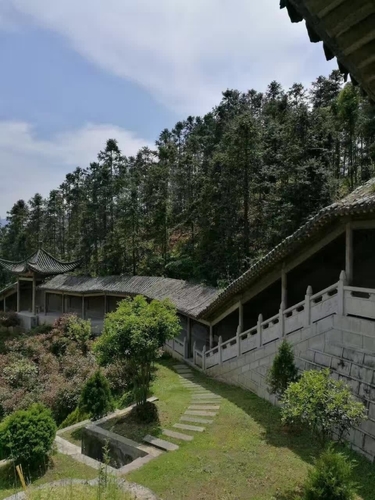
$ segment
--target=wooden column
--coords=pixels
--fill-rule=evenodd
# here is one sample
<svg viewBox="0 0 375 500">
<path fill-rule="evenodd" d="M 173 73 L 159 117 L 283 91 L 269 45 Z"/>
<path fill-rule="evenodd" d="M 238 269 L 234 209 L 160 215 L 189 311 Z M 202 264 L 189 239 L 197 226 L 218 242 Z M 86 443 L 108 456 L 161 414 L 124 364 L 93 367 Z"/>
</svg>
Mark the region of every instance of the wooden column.
<svg viewBox="0 0 375 500">
<path fill-rule="evenodd" d="M 17 284 L 17 312 L 20 312 L 20 280 L 18 277 Z"/>
<path fill-rule="evenodd" d="M 285 264 L 283 264 L 281 272 L 281 309 L 284 310 L 287 308 L 287 274 L 285 268 Z"/>
<path fill-rule="evenodd" d="M 85 298 L 83 294 L 82 297 L 82 319 L 85 319 Z"/>
<path fill-rule="evenodd" d="M 214 325 L 210 324 L 209 329 L 209 341 L 210 349 L 214 348 L 213 347 L 213 326 Z"/>
<path fill-rule="evenodd" d="M 187 321 L 187 339 L 188 347 L 187 349 L 188 353 L 188 357 L 192 356 L 191 355 L 191 343 L 192 339 L 191 332 L 191 320 L 188 316 Z"/>
<path fill-rule="evenodd" d="M 4 295 L 3 304 L 3 309 L 5 313 L 6 311 L 6 298 Z"/>
<path fill-rule="evenodd" d="M 62 314 L 64 314 L 65 310 L 65 297 L 63 293 L 62 296 L 62 305 L 61 310 L 62 308 Z"/>
<path fill-rule="evenodd" d="M 346 228 L 346 234 L 345 257 L 345 268 L 347 283 L 349 285 L 351 285 L 353 280 L 353 231 L 351 223 L 347 223 Z"/>
<path fill-rule="evenodd" d="M 47 310 L 47 293 L 45 290 L 44 295 L 44 315 L 46 315 L 48 311 Z"/>
<path fill-rule="evenodd" d="M 36 313 L 36 283 L 35 274 L 33 275 L 32 288 L 32 314 L 35 315 Z"/>
<path fill-rule="evenodd" d="M 104 316 L 106 315 L 107 311 L 107 296 L 108 295 L 104 294 Z"/>
<path fill-rule="evenodd" d="M 243 304 L 241 300 L 239 303 L 239 325 L 238 323 L 239 329 L 239 333 L 242 333 L 244 330 L 243 312 Z"/>
</svg>

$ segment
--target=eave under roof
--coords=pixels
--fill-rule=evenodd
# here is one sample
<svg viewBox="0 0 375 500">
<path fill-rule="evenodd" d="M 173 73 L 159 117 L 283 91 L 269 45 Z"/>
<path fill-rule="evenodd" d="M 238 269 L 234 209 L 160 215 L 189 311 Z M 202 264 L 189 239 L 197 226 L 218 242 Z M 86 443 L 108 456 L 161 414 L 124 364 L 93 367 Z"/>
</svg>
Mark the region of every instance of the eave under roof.
<svg viewBox="0 0 375 500">
<path fill-rule="evenodd" d="M 27 259 L 17 262 L 0 259 L 0 265 L 5 270 L 13 274 L 22 275 L 30 272 L 45 276 L 55 275 L 70 272 L 77 268 L 80 264 L 81 261 L 63 262 L 57 259 L 43 249 L 39 249 Z"/>
</svg>

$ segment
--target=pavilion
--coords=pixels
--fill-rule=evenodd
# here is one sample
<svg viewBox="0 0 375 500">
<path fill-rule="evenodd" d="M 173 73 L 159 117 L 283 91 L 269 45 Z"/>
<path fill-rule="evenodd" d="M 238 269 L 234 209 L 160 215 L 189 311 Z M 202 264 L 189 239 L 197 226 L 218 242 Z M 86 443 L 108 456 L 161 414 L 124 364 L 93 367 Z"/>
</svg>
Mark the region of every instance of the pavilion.
<svg viewBox="0 0 375 500">
<path fill-rule="evenodd" d="M 57 259 L 42 249 L 38 249 L 34 254 L 22 261 L 11 261 L 0 258 L 0 266 L 6 271 L 17 276 L 17 282 L 9 286 L 1 292 L 4 296 L 3 301 L 3 310 L 12 309 L 19 313 L 22 322 L 31 327 L 34 323 L 30 318 L 35 317 L 39 311 L 40 307 L 38 299 L 38 288 L 47 278 L 73 271 L 79 266 L 80 261 L 68 262 L 63 262 Z M 9 307 L 7 307 L 7 297 L 9 297 Z M 14 297 L 16 300 L 14 304 Z"/>
</svg>

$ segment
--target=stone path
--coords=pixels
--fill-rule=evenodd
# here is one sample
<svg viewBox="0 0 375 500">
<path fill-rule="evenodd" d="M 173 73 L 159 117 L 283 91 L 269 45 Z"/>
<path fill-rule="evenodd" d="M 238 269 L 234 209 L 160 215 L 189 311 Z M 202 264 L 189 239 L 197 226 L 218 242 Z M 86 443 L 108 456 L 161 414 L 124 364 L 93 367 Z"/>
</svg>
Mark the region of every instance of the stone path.
<svg viewBox="0 0 375 500">
<path fill-rule="evenodd" d="M 205 431 L 205 426 L 213 423 L 213 418 L 200 418 L 203 417 L 215 417 L 220 408 L 221 397 L 213 393 L 196 382 L 194 382 L 194 373 L 192 369 L 186 365 L 182 364 L 175 364 L 174 368 L 178 375 L 182 387 L 191 392 L 191 402 L 184 414 L 181 417 L 179 422 L 172 425 L 175 430 L 169 429 L 163 429 L 162 434 L 177 441 L 192 441 L 194 436 L 190 434 L 179 432 L 177 430 L 189 431 L 193 433 L 200 433 Z M 178 445 L 149 435 L 144 437 L 144 441 L 166 451 L 173 451 L 178 449 Z"/>
<path fill-rule="evenodd" d="M 194 382 L 194 373 L 188 365 L 176 364 L 174 368 L 178 375 L 182 387 L 191 392 L 191 403 L 185 412 L 181 417 L 179 422 L 174 424 L 172 428 L 176 429 L 196 433 L 204 432 L 206 428 L 205 426 L 213 423 L 213 418 L 200 418 L 203 417 L 215 417 L 220 408 L 221 397 L 213 393 L 196 382 Z M 193 435 L 188 434 L 169 429 L 162 429 L 163 434 L 178 441 L 189 441 L 193 440 Z M 151 444 L 161 441 L 158 447 L 170 452 L 175 445 L 171 443 L 172 448 L 168 449 L 167 441 L 154 438 L 150 435 L 145 437 L 150 438 L 146 441 Z"/>
</svg>

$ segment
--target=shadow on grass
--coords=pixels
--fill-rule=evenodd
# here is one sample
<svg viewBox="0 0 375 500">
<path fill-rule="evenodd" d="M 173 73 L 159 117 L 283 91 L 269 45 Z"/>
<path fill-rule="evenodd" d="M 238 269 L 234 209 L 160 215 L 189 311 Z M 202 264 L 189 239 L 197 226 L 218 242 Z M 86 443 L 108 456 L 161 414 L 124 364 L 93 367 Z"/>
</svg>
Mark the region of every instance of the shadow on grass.
<svg viewBox="0 0 375 500">
<path fill-rule="evenodd" d="M 5 463 L 0 468 L 0 490 L 16 490 L 20 488 L 21 484 L 17 473 L 16 468 L 14 463 L 10 461 L 11 462 Z M 41 464 L 33 469 L 28 469 L 25 467 L 23 467 L 23 473 L 27 484 L 28 484 L 44 476 L 49 468 L 53 468 L 53 461 L 47 458 L 46 459 L 45 463 Z"/>
<path fill-rule="evenodd" d="M 284 429 L 281 423 L 280 409 L 267 401 L 262 399 L 250 391 L 233 386 L 211 379 L 196 371 L 194 382 L 227 400 L 242 410 L 260 425 L 262 429 L 262 437 L 270 446 L 288 448 L 300 457 L 306 463 L 313 465 L 323 449 L 316 440 L 308 431 L 291 432 Z M 343 445 L 336 445 L 337 449 L 357 464 L 354 470 L 355 480 L 359 486 L 358 492 L 364 500 L 375 500 L 375 464 L 371 463 L 362 456 Z M 301 493 L 296 490 L 287 492 L 280 492 L 274 500 L 296 500 L 300 498 Z M 162 360 L 161 363 L 170 368 L 177 362 Z"/>
</svg>

